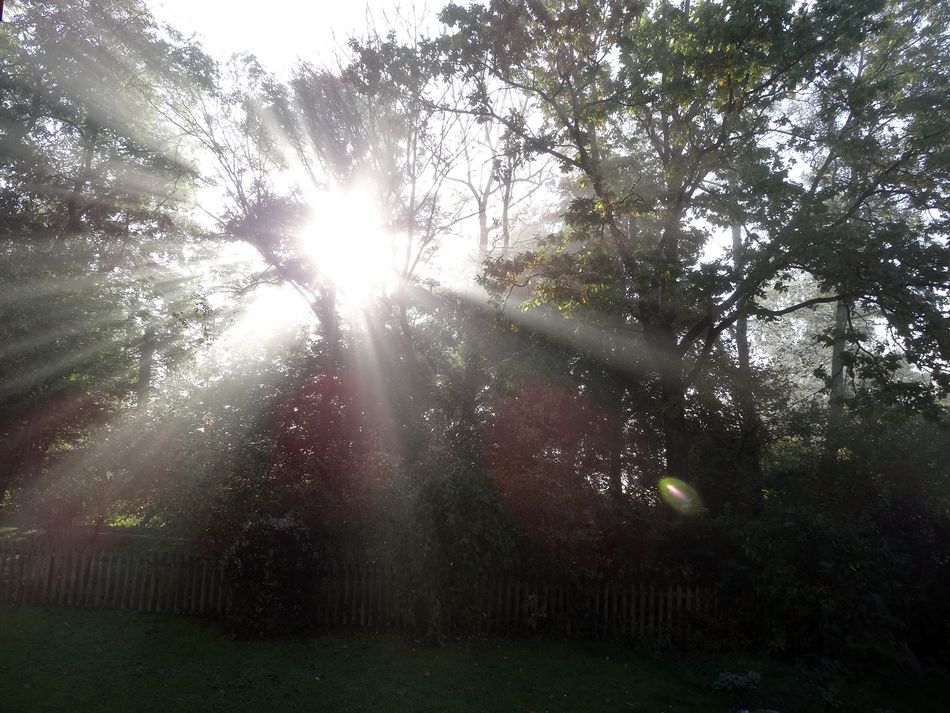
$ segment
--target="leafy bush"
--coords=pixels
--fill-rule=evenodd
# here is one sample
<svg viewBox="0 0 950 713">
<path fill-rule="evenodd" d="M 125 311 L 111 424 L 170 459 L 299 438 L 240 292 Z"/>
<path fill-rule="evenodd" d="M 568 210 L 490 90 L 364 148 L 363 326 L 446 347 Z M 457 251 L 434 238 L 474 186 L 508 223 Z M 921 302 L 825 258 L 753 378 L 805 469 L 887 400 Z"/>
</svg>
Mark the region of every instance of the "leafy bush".
<svg viewBox="0 0 950 713">
<path fill-rule="evenodd" d="M 461 633 L 476 630 L 481 620 L 478 581 L 483 572 L 504 568 L 513 550 L 513 528 L 500 504 L 490 481 L 469 449 L 448 447 L 444 445 L 431 448 L 413 471 L 406 474 L 408 497 L 402 499 L 405 510 L 391 512 L 394 550 L 391 554 L 400 574 L 399 589 L 401 616 L 417 636 L 432 640 L 442 640 L 449 631 Z"/>
<path fill-rule="evenodd" d="M 815 654 L 852 661 L 883 659 L 901 660 L 907 647 L 915 654 L 936 654 L 946 646 L 944 622 L 950 620 L 947 602 L 950 557 L 946 500 L 947 466 L 946 435 L 926 422 L 894 419 L 853 419 L 849 440 L 834 454 L 825 453 L 820 442 L 787 440 L 773 445 L 766 462 L 761 503 L 746 512 L 724 512 L 692 525 L 686 542 L 691 564 L 718 571 L 722 619 L 730 622 L 735 643 L 789 655 Z"/>
<path fill-rule="evenodd" d="M 309 623 L 309 600 L 312 587 L 320 562 L 311 534 L 302 524 L 290 517 L 255 520 L 247 522 L 224 556 L 224 574 L 226 603 L 225 614 L 226 620 L 238 636 L 244 638 L 262 638 L 284 634 L 306 627 Z"/>
</svg>

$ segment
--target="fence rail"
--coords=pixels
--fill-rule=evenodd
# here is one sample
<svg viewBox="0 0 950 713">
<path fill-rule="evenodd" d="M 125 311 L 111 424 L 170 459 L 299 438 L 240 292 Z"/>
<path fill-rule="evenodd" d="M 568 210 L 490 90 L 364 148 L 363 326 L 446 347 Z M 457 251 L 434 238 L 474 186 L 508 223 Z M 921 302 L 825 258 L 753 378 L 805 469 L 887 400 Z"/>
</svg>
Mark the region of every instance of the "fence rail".
<svg viewBox="0 0 950 713">
<path fill-rule="evenodd" d="M 196 615 L 221 615 L 225 608 L 223 570 L 217 560 L 180 553 L 104 552 L 85 549 L 20 549 L 0 547 L 0 603 L 20 605 L 57 605 Z M 571 636 L 620 637 L 667 642 L 683 639 L 696 619 L 709 617 L 718 607 L 714 588 L 598 580 L 588 581 L 520 577 L 504 574 L 484 574 L 477 585 L 474 628 L 486 633 L 508 633 L 527 630 L 551 631 Z M 380 566 L 345 566 L 320 580 L 315 592 L 314 603 L 317 620 L 325 625 L 377 628 L 401 628 L 405 621 L 399 595 L 406 596 L 393 569 Z"/>
</svg>

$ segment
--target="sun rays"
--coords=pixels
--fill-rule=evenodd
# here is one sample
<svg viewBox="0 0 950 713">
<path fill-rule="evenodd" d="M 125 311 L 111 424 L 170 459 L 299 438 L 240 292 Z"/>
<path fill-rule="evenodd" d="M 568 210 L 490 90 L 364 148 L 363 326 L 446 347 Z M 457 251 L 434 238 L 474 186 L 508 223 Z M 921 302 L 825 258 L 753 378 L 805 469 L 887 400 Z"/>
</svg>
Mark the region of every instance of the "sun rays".
<svg viewBox="0 0 950 713">
<path fill-rule="evenodd" d="M 353 307 L 365 306 L 372 297 L 390 292 L 394 287 L 396 274 L 393 257 L 393 233 L 371 190 L 365 186 L 358 185 L 348 189 L 336 187 L 312 194 L 311 216 L 300 237 L 305 253 L 311 257 L 321 275 L 334 284 L 346 301 Z"/>
</svg>

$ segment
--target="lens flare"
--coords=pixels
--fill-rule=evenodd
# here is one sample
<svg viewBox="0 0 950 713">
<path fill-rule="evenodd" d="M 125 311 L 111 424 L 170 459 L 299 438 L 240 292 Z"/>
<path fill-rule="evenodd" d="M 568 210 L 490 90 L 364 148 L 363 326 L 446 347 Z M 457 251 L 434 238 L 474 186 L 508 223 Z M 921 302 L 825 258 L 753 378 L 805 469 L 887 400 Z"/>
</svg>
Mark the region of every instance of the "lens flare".
<svg viewBox="0 0 950 713">
<path fill-rule="evenodd" d="M 659 480 L 658 488 L 662 499 L 669 505 L 682 514 L 691 515 L 701 512 L 704 508 L 698 492 L 691 486 L 678 478 L 667 476 Z"/>
</svg>

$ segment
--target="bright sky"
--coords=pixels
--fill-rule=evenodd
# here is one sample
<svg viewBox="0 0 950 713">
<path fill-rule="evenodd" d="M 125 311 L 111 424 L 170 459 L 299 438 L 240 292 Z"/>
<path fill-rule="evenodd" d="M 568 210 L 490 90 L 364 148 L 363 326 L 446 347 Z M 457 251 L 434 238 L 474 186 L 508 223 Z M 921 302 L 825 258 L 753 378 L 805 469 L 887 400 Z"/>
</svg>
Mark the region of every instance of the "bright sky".
<svg viewBox="0 0 950 713">
<path fill-rule="evenodd" d="M 361 33 L 368 25 L 375 24 L 381 31 L 391 23 L 402 25 L 397 19 L 399 15 L 431 20 L 447 0 L 421 0 L 417 3 L 388 0 L 270 0 L 263 2 L 248 0 L 149 0 L 150 7 L 158 18 L 176 27 L 187 35 L 193 33 L 200 35 L 207 50 L 216 57 L 225 57 L 235 52 L 249 51 L 255 54 L 265 67 L 279 74 L 286 74 L 300 58 L 319 63 L 331 63 L 337 47 L 344 44 L 348 36 Z"/>
</svg>

